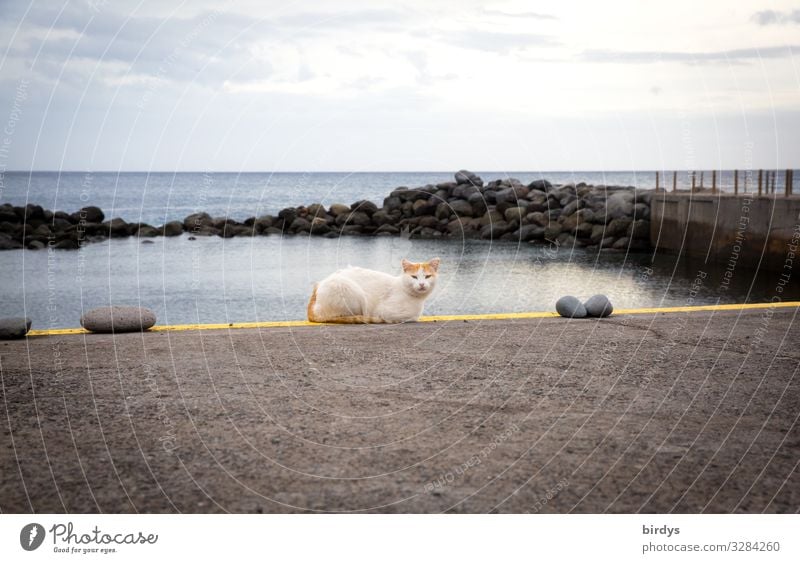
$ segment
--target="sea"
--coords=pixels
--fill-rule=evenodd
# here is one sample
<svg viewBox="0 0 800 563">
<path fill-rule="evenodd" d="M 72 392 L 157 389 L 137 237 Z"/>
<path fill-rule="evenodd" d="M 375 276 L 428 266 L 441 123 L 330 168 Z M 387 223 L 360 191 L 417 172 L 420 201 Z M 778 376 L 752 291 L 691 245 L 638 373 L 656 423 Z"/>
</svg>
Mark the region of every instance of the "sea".
<svg viewBox="0 0 800 563">
<path fill-rule="evenodd" d="M 354 265 L 397 273 L 401 259 L 422 260 L 440 256 L 442 264 L 438 286 L 426 305 L 425 314 L 471 314 L 554 310 L 555 301 L 565 294 L 585 298 L 598 293 L 607 294 L 616 308 L 649 307 L 768 301 L 775 295 L 776 275 L 738 267 L 727 284 L 725 267 L 658 253 L 608 253 L 590 249 L 508 242 L 356 237 L 325 239 L 314 237 L 190 238 L 155 238 L 149 245 L 130 237 L 90 244 L 77 251 L 0 251 L 0 317 L 27 315 L 38 329 L 77 327 L 82 313 L 94 307 L 110 305 L 146 306 L 156 313 L 159 324 L 226 323 L 303 319 L 312 284 L 339 268 Z M 33 202 L 49 209 L 73 211 L 90 204 L 102 208 L 107 216 L 157 225 L 200 211 L 238 219 L 275 213 L 285 207 L 318 202 L 325 205 L 370 200 L 379 204 L 396 186 L 414 187 L 453 180 L 452 172 L 273 173 L 9 172 L 2 175 L 0 201 L 20 205 Z M 656 172 L 477 172 L 485 181 L 514 177 L 525 183 L 542 177 L 556 184 L 569 182 L 654 188 Z M 800 289 L 790 288 L 782 299 L 800 298 Z M 691 184 L 688 174 L 681 173 L 681 188 Z M 727 174 L 724 170 L 719 181 L 725 190 Z M 782 186 L 780 173 L 775 184 Z"/>
</svg>

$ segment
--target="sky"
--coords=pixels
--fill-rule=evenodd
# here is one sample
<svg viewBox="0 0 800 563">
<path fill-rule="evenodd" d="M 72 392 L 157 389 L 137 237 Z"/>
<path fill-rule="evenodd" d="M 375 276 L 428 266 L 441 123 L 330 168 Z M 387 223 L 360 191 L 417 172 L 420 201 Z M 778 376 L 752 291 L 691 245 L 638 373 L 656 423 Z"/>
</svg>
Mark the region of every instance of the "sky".
<svg viewBox="0 0 800 563">
<path fill-rule="evenodd" d="M 800 168 L 800 2 L 644 0 L 595 2 L 471 1 L 194 1 L 190 2 L 93 0 L 19 2 L 3 0 L 0 11 L 0 170 L 319 171 L 443 171 L 465 168 L 497 171 Z"/>
</svg>

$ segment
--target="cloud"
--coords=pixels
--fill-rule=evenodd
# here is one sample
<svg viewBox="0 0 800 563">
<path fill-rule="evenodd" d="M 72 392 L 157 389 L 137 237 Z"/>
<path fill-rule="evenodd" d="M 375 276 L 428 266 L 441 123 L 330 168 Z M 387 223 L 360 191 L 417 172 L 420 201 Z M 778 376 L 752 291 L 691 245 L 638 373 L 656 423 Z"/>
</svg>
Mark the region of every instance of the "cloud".
<svg viewBox="0 0 800 563">
<path fill-rule="evenodd" d="M 510 33 L 478 30 L 473 29 L 444 34 L 438 37 L 442 41 L 459 47 L 503 54 L 516 50 L 523 50 L 531 47 L 554 46 L 560 45 L 559 41 L 548 35 L 532 33 Z"/>
<path fill-rule="evenodd" d="M 800 24 L 800 10 L 794 10 L 790 12 L 783 12 L 771 10 L 765 10 L 754 13 L 751 20 L 761 26 L 764 26 L 776 24 L 788 24 L 786 23 Z"/>
<path fill-rule="evenodd" d="M 751 48 L 706 52 L 635 51 L 591 50 L 582 52 L 581 59 L 586 62 L 600 63 L 646 64 L 664 62 L 675 62 L 687 64 L 713 64 L 717 63 L 740 64 L 749 61 L 790 57 L 796 53 L 800 53 L 800 45 L 785 45 L 760 48 Z"/>
<path fill-rule="evenodd" d="M 556 16 L 549 14 L 533 12 L 520 12 L 514 13 L 501 10 L 484 8 L 482 12 L 486 15 L 514 18 L 532 19 L 545 20 L 558 20 Z"/>
</svg>

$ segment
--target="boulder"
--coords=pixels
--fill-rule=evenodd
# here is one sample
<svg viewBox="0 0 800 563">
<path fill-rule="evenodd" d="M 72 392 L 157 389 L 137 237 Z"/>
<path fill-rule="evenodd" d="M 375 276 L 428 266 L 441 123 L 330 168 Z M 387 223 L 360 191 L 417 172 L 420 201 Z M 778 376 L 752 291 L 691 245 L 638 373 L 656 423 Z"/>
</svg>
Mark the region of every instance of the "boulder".
<svg viewBox="0 0 800 563">
<path fill-rule="evenodd" d="M 607 296 L 600 293 L 589 298 L 584 304 L 587 315 L 591 317 L 608 317 L 613 311 L 613 307 Z"/>
<path fill-rule="evenodd" d="M 650 221 L 643 219 L 638 219 L 631 223 L 627 233 L 631 238 L 636 239 L 649 240 L 650 232 Z"/>
<path fill-rule="evenodd" d="M 330 206 L 328 211 L 330 215 L 335 217 L 342 214 L 346 214 L 351 211 L 350 207 L 344 204 L 339 203 L 335 203 Z M 398 206 L 399 204 L 399 197 L 398 199 Z"/>
<path fill-rule="evenodd" d="M 326 214 L 325 209 L 323 205 L 319 203 L 314 203 L 306 207 L 310 219 L 317 217 L 324 217 Z"/>
<path fill-rule="evenodd" d="M 0 233 L 0 250 L 12 250 L 19 249 L 23 248 L 23 244 L 5 234 Z"/>
<path fill-rule="evenodd" d="M 141 224 L 136 232 L 136 236 L 141 238 L 146 237 L 155 237 L 160 235 L 159 230 L 149 225 Z"/>
<path fill-rule="evenodd" d="M 102 223 L 105 218 L 103 211 L 99 208 L 95 206 L 89 206 L 81 209 L 77 212 L 73 213 L 71 216 L 74 222 L 83 221 L 89 223 Z"/>
<path fill-rule="evenodd" d="M 303 218 L 299 217 L 292 222 L 289 228 L 290 232 L 309 232 L 311 228 L 311 222 Z"/>
<path fill-rule="evenodd" d="M 326 220 L 322 217 L 314 217 L 311 222 L 310 230 L 311 234 L 318 235 L 323 235 L 329 232 L 331 229 Z"/>
<path fill-rule="evenodd" d="M 504 215 L 505 220 L 509 222 L 509 223 L 515 221 L 519 224 L 521 223 L 526 214 L 525 208 L 521 207 L 512 207 L 505 210 Z"/>
<path fill-rule="evenodd" d="M 521 226 L 517 232 L 519 240 L 526 241 L 536 240 L 540 240 L 544 238 L 544 234 L 545 228 L 541 226 L 532 224 Z"/>
<path fill-rule="evenodd" d="M 630 226 L 632 222 L 630 218 L 625 217 L 623 218 L 613 219 L 606 227 L 606 236 L 612 236 L 616 237 L 620 236 L 627 235 Z"/>
<path fill-rule="evenodd" d="M 57 250 L 75 250 L 79 248 L 79 244 L 76 240 L 69 238 L 59 241 L 50 247 Z"/>
<path fill-rule="evenodd" d="M 480 187 L 484 184 L 482 179 L 471 171 L 461 169 L 455 175 L 455 180 L 457 184 L 469 184 Z"/>
<path fill-rule="evenodd" d="M 500 221 L 485 225 L 481 230 L 480 235 L 482 239 L 495 239 L 499 238 L 510 230 L 510 226 L 506 221 Z"/>
<path fill-rule="evenodd" d="M 92 309 L 81 316 L 80 323 L 83 328 L 92 332 L 111 333 L 136 332 L 147 330 L 156 324 L 156 316 L 150 309 L 131 306 L 111 306 Z"/>
<path fill-rule="evenodd" d="M 396 235 L 400 233 L 399 228 L 389 224 L 382 224 L 375 232 L 376 235 L 382 234 L 391 235 Z"/>
<path fill-rule="evenodd" d="M 632 216 L 634 203 L 633 202 L 634 194 L 629 191 L 623 191 L 617 192 L 607 198 L 606 205 L 607 216 L 611 219 L 629 218 Z"/>
<path fill-rule="evenodd" d="M 612 246 L 613 249 L 624 250 L 629 246 L 630 238 L 628 237 L 621 237 L 614 242 Z"/>
<path fill-rule="evenodd" d="M 525 223 L 530 224 L 546 227 L 550 222 L 548 216 L 541 212 L 537 211 L 537 212 L 528 213 L 525 218 Z"/>
<path fill-rule="evenodd" d="M 7 205 L 0 206 L 0 223 L 7 222 L 11 224 L 15 224 L 19 222 L 19 218 L 14 211 L 12 206 L 5 204 Z"/>
<path fill-rule="evenodd" d="M 540 180 L 535 180 L 528 184 L 528 188 L 532 190 L 539 190 L 547 192 L 552 188 L 552 184 L 548 181 L 544 179 L 538 179 Z"/>
<path fill-rule="evenodd" d="M 130 227 L 127 222 L 120 218 L 114 218 L 109 221 L 103 223 L 103 226 L 107 229 L 106 234 L 113 238 L 130 236 Z"/>
<path fill-rule="evenodd" d="M 179 221 L 172 221 L 165 224 L 158 229 L 160 233 L 167 237 L 178 236 L 183 233 L 183 224 Z"/>
<path fill-rule="evenodd" d="M 24 317 L 11 317 L 9 318 L 0 318 L 0 340 L 19 339 L 24 337 L 30 329 L 32 322 L 30 318 Z"/>
<path fill-rule="evenodd" d="M 574 296 L 569 295 L 561 298 L 557 301 L 555 307 L 559 315 L 569 318 L 583 318 L 587 316 L 587 311 L 583 304 Z"/>
<path fill-rule="evenodd" d="M 555 240 L 562 232 L 562 228 L 560 224 L 556 223 L 550 223 L 545 227 L 544 234 L 544 238 L 551 241 Z"/>
<path fill-rule="evenodd" d="M 335 224 L 341 227 L 346 225 L 350 227 L 355 226 L 362 227 L 371 225 L 372 223 L 370 216 L 366 213 L 361 211 L 354 211 L 348 214 L 344 214 L 337 216 Z"/>
<path fill-rule="evenodd" d="M 195 229 L 199 228 L 202 226 L 210 226 L 212 222 L 212 217 L 207 213 L 202 212 L 191 214 L 184 218 L 183 225 L 185 231 L 191 232 Z M 121 219 L 112 219 L 112 223 L 117 220 L 122 221 Z"/>
<path fill-rule="evenodd" d="M 452 210 L 457 216 L 462 217 L 472 217 L 474 213 L 474 206 L 467 201 L 461 199 L 456 200 L 449 203 Z"/>
<path fill-rule="evenodd" d="M 361 212 L 365 213 L 370 216 L 378 210 L 378 208 L 376 204 L 370 201 L 365 200 L 361 200 L 352 204 L 351 207 L 352 211 L 357 212 Z"/>
</svg>

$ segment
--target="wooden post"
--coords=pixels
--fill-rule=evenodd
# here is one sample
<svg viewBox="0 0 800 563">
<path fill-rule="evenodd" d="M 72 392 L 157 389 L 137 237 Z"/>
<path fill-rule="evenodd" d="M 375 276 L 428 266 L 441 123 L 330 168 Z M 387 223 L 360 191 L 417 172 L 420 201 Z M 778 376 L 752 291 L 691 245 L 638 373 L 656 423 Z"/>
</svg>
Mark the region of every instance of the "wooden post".
<svg viewBox="0 0 800 563">
<path fill-rule="evenodd" d="M 692 192 L 694 192 L 696 187 L 696 173 L 697 172 L 693 171 L 691 173 L 691 188 Z"/>
<path fill-rule="evenodd" d="M 703 189 L 704 185 L 704 171 L 701 171 L 700 174 L 700 189 Z"/>
<path fill-rule="evenodd" d="M 792 195 L 793 187 L 792 183 L 793 181 L 793 170 L 787 168 L 785 175 L 785 197 Z"/>
<path fill-rule="evenodd" d="M 758 179 L 758 195 L 761 196 L 762 194 L 762 186 L 763 170 L 759 168 Z"/>
<path fill-rule="evenodd" d="M 716 193 L 716 180 L 717 178 L 716 169 L 712 171 L 712 193 Z"/>
<path fill-rule="evenodd" d="M 734 194 L 738 196 L 738 170 L 734 170 Z"/>
<path fill-rule="evenodd" d="M 659 171 L 656 171 L 655 184 L 655 191 L 659 191 Z"/>
<path fill-rule="evenodd" d="M 776 182 L 777 170 L 776 170 L 772 172 L 772 184 L 771 189 L 773 194 L 777 193 L 776 192 Z"/>
<path fill-rule="evenodd" d="M 677 188 L 677 171 L 674 171 L 673 174 L 673 184 L 672 191 L 675 192 Z"/>
</svg>

